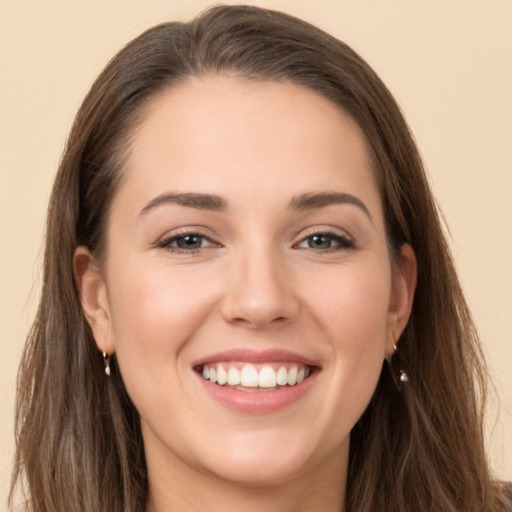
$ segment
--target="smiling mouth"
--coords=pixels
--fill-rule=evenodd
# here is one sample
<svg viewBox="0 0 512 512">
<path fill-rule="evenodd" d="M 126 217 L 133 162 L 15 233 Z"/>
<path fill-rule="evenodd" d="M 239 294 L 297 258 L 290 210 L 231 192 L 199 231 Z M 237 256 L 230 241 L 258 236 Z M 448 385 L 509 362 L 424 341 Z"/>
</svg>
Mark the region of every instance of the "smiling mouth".
<svg viewBox="0 0 512 512">
<path fill-rule="evenodd" d="M 309 378 L 311 374 L 315 371 L 315 367 L 293 363 L 281 363 L 255 364 L 240 362 L 224 362 L 220 363 L 206 364 L 196 367 L 196 371 L 206 380 L 219 386 L 230 387 L 241 391 L 252 392 L 260 392 L 277 391 L 284 388 L 290 388 L 296 386 Z"/>
</svg>

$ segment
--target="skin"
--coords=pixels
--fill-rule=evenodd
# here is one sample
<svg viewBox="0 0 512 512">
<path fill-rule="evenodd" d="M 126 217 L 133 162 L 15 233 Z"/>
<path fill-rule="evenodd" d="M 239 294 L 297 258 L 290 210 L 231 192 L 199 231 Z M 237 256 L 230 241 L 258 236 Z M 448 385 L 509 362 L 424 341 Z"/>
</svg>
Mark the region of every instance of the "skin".
<svg viewBox="0 0 512 512">
<path fill-rule="evenodd" d="M 350 431 L 371 399 L 383 364 L 408 321 L 414 292 L 416 264 L 412 249 L 405 244 L 397 262 L 390 262 L 379 193 L 374 181 L 364 137 L 356 123 L 330 101 L 304 88 L 289 83 L 261 82 L 216 76 L 190 80 L 154 99 L 133 138 L 121 186 L 113 202 L 108 224 L 108 251 L 100 265 L 84 246 L 76 249 L 75 266 L 85 312 L 100 350 L 115 354 L 128 391 L 140 414 L 150 481 L 148 511 L 179 510 L 282 510 L 343 511 Z M 252 415 L 224 407 L 207 393 L 192 365 L 203 357 L 232 348 L 287 349 L 313 361 L 318 369 L 307 392 L 299 400 L 275 412 Z M 224 211 L 210 211 L 165 201 L 149 209 L 151 201 L 165 193 L 199 193 L 220 195 L 227 204 Z M 289 207 L 297 195 L 332 191 L 352 195 L 365 206 L 343 202 L 300 211 Z M 185 231 L 203 234 L 198 251 L 180 250 L 173 236 Z M 310 236 L 329 232 L 318 247 Z"/>
</svg>

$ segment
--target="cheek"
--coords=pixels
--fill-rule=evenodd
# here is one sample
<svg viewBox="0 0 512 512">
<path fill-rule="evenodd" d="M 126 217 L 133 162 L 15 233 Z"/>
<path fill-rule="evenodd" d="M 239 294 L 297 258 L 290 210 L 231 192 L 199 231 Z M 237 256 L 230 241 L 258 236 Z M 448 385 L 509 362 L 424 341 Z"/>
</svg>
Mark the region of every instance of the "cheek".
<svg viewBox="0 0 512 512">
<path fill-rule="evenodd" d="M 109 275 L 109 301 L 111 305 L 112 332 L 117 357 L 124 376 L 129 379 L 132 374 L 137 375 L 137 379 L 149 378 L 158 379 L 158 375 L 170 373 L 160 371 L 166 365 L 179 365 L 180 355 L 188 340 L 203 323 L 210 313 L 215 302 L 216 288 L 211 279 L 205 279 L 201 272 L 183 268 L 170 268 L 157 262 L 154 266 L 135 261 L 126 261 L 112 269 Z M 174 372 L 179 371 L 179 367 L 169 369 Z"/>
<path fill-rule="evenodd" d="M 316 301 L 316 308 L 311 307 L 320 332 L 323 332 L 331 354 L 326 374 L 334 376 L 331 382 L 332 403 L 343 416 L 342 422 L 348 421 L 350 416 L 354 422 L 362 414 L 373 394 L 380 375 L 384 358 L 387 331 L 390 288 L 390 276 L 381 265 L 373 265 L 342 269 L 337 277 L 332 279 L 329 286 L 321 280 L 317 280 L 310 294 L 323 298 Z"/>
<path fill-rule="evenodd" d="M 349 356 L 357 357 L 373 349 L 380 348 L 385 339 L 388 314 L 391 282 L 390 274 L 384 266 L 376 262 L 372 265 L 356 265 L 348 266 L 328 275 L 323 279 L 319 275 L 309 287 L 311 300 L 310 304 L 317 320 L 321 325 L 321 330 L 327 334 L 333 350 L 342 350 Z"/>
</svg>

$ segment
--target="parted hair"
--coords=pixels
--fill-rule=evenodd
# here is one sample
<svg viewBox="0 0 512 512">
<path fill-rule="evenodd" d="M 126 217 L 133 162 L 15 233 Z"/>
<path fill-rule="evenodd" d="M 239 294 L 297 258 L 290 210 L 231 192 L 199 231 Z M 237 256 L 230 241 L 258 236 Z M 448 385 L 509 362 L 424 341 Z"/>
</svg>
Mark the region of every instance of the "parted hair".
<svg viewBox="0 0 512 512">
<path fill-rule="evenodd" d="M 170 22 L 151 28 L 125 46 L 106 66 L 83 101 L 72 128 L 52 190 L 46 228 L 42 292 L 37 315 L 29 333 L 18 376 L 16 423 L 16 451 L 10 502 L 12 507 L 20 490 L 24 497 L 22 510 L 29 512 L 143 512 L 147 502 L 148 478 L 138 413 L 128 396 L 114 358 L 111 379 L 105 378 L 103 362 L 83 313 L 73 270 L 73 254 L 78 245 L 85 245 L 101 261 L 107 247 L 105 227 L 113 197 L 118 190 L 131 138 L 151 99 L 193 76 L 226 75 L 253 80 L 287 81 L 308 88 L 332 101 L 359 124 L 366 138 L 383 205 L 390 255 L 396 255 L 404 242 L 412 245 L 418 261 L 418 279 L 412 313 L 391 366 L 384 362 L 380 380 L 370 404 L 351 432 L 346 504 L 346 512 L 473 512 L 504 511 L 505 491 L 492 480 L 484 447 L 483 416 L 488 378 L 479 341 L 454 268 L 440 219 L 415 142 L 392 95 L 368 64 L 347 45 L 310 24 L 283 13 L 249 6 L 216 6 L 188 23 Z M 406 369 L 410 380 L 399 390 L 395 384 L 397 367 Z"/>
</svg>

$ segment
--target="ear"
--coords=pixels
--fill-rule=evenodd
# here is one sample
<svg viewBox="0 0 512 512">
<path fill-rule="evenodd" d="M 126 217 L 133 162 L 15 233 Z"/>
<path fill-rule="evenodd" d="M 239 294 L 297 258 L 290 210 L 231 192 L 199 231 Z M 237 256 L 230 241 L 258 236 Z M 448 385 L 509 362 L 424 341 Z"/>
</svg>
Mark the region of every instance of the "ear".
<svg viewBox="0 0 512 512">
<path fill-rule="evenodd" d="M 85 246 L 78 246 L 74 253 L 74 269 L 75 277 L 80 296 L 83 311 L 92 331 L 97 347 L 101 352 L 105 352 L 110 355 L 114 352 L 114 345 L 112 335 L 110 311 L 108 301 L 106 285 L 100 269 L 90 251 Z"/>
<path fill-rule="evenodd" d="M 417 261 L 413 248 L 408 244 L 403 244 L 396 262 L 392 266 L 392 285 L 389 309 L 388 314 L 388 329 L 386 341 L 386 357 L 391 357 L 395 350 L 394 346 L 397 342 L 406 326 L 411 313 L 417 279 Z"/>
</svg>

